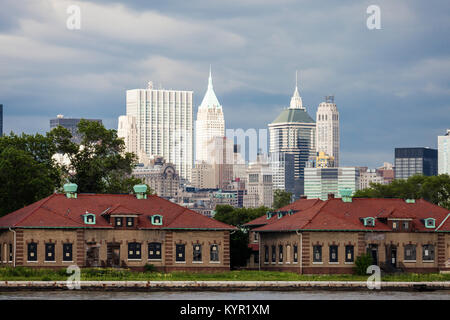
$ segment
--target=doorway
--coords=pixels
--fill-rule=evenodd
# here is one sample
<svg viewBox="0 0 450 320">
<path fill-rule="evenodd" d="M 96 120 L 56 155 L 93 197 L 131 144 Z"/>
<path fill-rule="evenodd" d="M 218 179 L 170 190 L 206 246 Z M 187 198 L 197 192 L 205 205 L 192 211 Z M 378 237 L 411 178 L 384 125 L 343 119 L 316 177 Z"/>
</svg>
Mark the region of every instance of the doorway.
<svg viewBox="0 0 450 320">
<path fill-rule="evenodd" d="M 376 244 L 369 244 L 368 247 L 367 252 L 372 258 L 372 265 L 378 265 L 378 245 Z"/>
<path fill-rule="evenodd" d="M 107 265 L 108 267 L 119 268 L 120 266 L 120 244 L 118 243 L 108 243 L 107 246 Z"/>
<path fill-rule="evenodd" d="M 390 263 L 392 267 L 396 268 L 397 266 L 397 250 L 396 246 L 391 246 L 390 249 Z"/>
</svg>

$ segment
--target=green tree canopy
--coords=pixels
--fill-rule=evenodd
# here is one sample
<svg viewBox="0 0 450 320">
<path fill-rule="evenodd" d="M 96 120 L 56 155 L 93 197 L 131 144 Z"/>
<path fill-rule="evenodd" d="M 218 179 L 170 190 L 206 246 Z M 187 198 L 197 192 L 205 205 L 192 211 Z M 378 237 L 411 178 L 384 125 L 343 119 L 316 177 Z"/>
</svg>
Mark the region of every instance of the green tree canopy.
<svg viewBox="0 0 450 320">
<path fill-rule="evenodd" d="M 371 183 L 369 188 L 357 191 L 353 196 L 357 198 L 391 198 L 414 199 L 418 199 L 422 198 L 430 202 L 446 208 L 450 210 L 450 176 L 446 174 L 440 174 L 442 175 L 434 176 L 414 175 L 405 180 L 393 180 L 392 183 L 386 185 L 377 183 Z"/>
<path fill-rule="evenodd" d="M 84 120 L 81 120 L 78 126 L 78 131 L 82 137 L 80 146 L 71 141 L 72 136 L 68 130 L 62 127 L 58 127 L 52 130 L 49 134 L 53 141 L 58 152 L 65 155 L 69 159 L 70 164 L 62 166 L 65 177 L 72 182 L 78 184 L 78 192 L 89 193 L 127 193 L 132 192 L 132 188 L 135 184 L 142 183 L 140 179 L 137 179 L 131 176 L 132 170 L 136 163 L 136 155 L 125 152 L 125 145 L 123 140 L 118 138 L 116 130 L 108 130 L 101 123 Z"/>
<path fill-rule="evenodd" d="M 284 190 L 276 189 L 274 192 L 274 199 L 273 203 L 274 209 L 278 209 L 283 207 L 291 203 L 292 195 L 292 193 Z"/>
<path fill-rule="evenodd" d="M 251 250 L 248 246 L 248 231 L 242 227 L 244 224 L 265 214 L 270 209 L 265 207 L 253 208 L 235 208 L 229 205 L 217 205 L 215 210 L 216 212 L 214 218 L 219 221 L 238 227 L 239 229 L 231 234 L 230 239 L 231 267 L 234 268 L 246 265 L 247 260 L 250 256 Z"/>
</svg>

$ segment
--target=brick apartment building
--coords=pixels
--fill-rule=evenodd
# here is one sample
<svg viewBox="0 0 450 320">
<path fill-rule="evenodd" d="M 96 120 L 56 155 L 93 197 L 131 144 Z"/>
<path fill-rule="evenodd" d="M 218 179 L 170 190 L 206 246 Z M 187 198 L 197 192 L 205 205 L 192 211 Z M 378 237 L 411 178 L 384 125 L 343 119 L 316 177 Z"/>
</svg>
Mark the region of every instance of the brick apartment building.
<svg viewBox="0 0 450 320">
<path fill-rule="evenodd" d="M 75 264 L 81 267 L 123 267 L 140 270 L 147 264 L 151 264 L 161 271 L 187 270 L 192 271 L 219 271 L 230 270 L 229 236 L 234 227 L 209 218 L 154 195 L 146 196 L 146 185 L 135 186 L 135 194 L 77 194 L 77 185 L 68 183 L 65 187 L 65 194 L 55 194 L 0 218 L 0 265 L 16 266 L 60 268 Z"/>
<path fill-rule="evenodd" d="M 364 253 L 372 254 L 373 262 L 388 272 L 398 271 L 415 272 L 435 272 L 450 270 L 450 214 L 448 210 L 423 200 L 383 199 L 367 199 L 351 198 L 349 194 L 341 199 L 330 198 L 324 201 L 316 199 L 301 199 L 275 212 L 271 212 L 246 224 L 250 230 L 249 234 L 250 240 L 249 246 L 254 251 L 247 266 L 253 269 L 287 271 L 308 274 L 352 273 L 356 257 Z"/>
</svg>

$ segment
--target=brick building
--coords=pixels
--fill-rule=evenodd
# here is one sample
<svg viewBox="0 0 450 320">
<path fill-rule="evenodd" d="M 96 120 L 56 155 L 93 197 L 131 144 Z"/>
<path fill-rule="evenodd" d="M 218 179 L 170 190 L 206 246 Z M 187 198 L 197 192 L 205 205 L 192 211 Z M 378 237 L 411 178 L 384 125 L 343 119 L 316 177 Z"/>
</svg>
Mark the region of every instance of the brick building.
<svg viewBox="0 0 450 320">
<path fill-rule="evenodd" d="M 360 199 L 346 196 L 341 199 L 330 198 L 324 201 L 316 199 L 301 199 L 275 212 L 269 212 L 265 215 L 246 224 L 250 229 L 250 246 L 254 253 L 249 263 L 249 267 L 265 270 L 287 271 L 308 274 L 352 273 L 356 257 L 366 252 L 371 254 L 374 262 L 387 272 L 399 271 L 414 272 L 434 272 L 450 270 L 450 214 L 448 210 L 423 200 L 383 199 Z"/>
<path fill-rule="evenodd" d="M 146 186 L 135 186 L 135 194 L 76 194 L 77 186 L 69 183 L 65 188 L 65 194 L 55 194 L 0 218 L 0 265 L 36 267 L 66 267 L 74 264 L 80 267 L 126 267 L 137 270 L 143 269 L 146 264 L 151 264 L 161 271 L 187 270 L 192 271 L 219 271 L 230 270 L 229 233 L 235 228 L 153 195 L 146 196 Z"/>
</svg>

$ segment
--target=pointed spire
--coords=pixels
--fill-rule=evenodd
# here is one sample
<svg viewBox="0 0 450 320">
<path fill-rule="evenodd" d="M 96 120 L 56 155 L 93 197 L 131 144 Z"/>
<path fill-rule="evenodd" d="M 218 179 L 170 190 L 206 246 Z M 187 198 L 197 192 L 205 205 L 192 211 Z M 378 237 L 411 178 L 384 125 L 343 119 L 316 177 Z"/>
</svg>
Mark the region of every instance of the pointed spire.
<svg viewBox="0 0 450 320">
<path fill-rule="evenodd" d="M 210 67 L 209 72 L 208 85 L 207 90 L 200 106 L 198 107 L 203 108 L 221 108 L 221 106 L 215 94 L 213 88 L 212 79 L 211 64 Z"/>
<path fill-rule="evenodd" d="M 302 104 L 302 100 L 299 94 L 298 87 L 298 80 L 297 69 L 296 71 L 296 84 L 293 96 L 292 96 L 290 104 L 290 109 L 304 109 L 303 105 Z"/>
<path fill-rule="evenodd" d="M 209 88 L 213 89 L 212 79 L 211 64 L 210 65 L 209 73 L 208 84 L 208 90 Z"/>
</svg>

